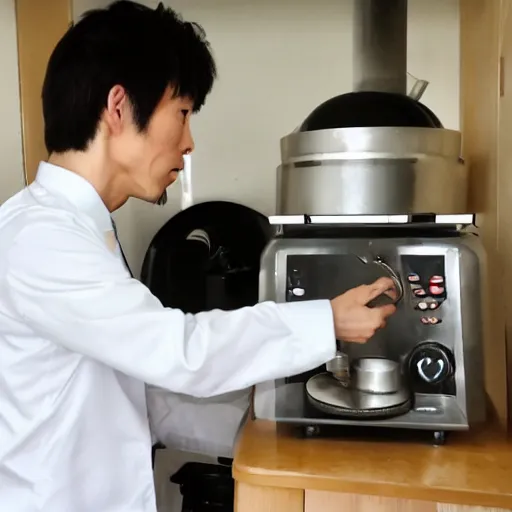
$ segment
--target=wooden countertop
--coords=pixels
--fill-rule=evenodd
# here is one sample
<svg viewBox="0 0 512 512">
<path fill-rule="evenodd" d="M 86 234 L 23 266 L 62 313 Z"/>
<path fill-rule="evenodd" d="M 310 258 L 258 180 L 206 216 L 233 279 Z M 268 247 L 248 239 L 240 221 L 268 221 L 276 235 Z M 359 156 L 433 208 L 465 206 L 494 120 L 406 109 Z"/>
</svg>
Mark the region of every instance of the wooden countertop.
<svg viewBox="0 0 512 512">
<path fill-rule="evenodd" d="M 503 433 L 490 427 L 478 432 L 451 433 L 444 446 L 435 447 L 425 442 L 411 442 L 330 438 L 300 439 L 291 428 L 260 420 L 249 420 L 240 435 L 234 460 L 233 473 L 235 480 L 251 485 L 319 490 L 441 502 L 456 504 L 512 509 L 512 441 Z"/>
</svg>

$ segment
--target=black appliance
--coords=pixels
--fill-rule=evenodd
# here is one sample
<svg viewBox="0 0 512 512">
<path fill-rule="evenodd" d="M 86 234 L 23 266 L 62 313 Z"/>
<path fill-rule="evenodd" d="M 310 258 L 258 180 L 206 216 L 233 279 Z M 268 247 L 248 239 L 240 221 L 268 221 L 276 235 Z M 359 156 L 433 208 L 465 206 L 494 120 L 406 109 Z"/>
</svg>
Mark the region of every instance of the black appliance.
<svg viewBox="0 0 512 512">
<path fill-rule="evenodd" d="M 223 201 L 213 201 L 198 204 L 180 212 L 169 220 L 154 237 L 146 253 L 141 272 L 141 280 L 166 307 L 178 308 L 187 313 L 196 313 L 217 308 L 229 310 L 256 304 L 258 300 L 258 279 L 261 253 L 274 232 L 266 217 L 252 209 L 235 203 Z"/>
<path fill-rule="evenodd" d="M 212 201 L 198 204 L 180 212 L 169 220 L 154 237 L 145 255 L 141 272 L 141 280 L 166 307 L 177 308 L 187 313 L 195 313 L 216 309 L 230 310 L 255 305 L 258 301 L 258 290 L 260 259 L 263 250 L 274 234 L 274 230 L 265 216 L 245 206 L 225 201 Z M 182 512 L 234 512 L 234 483 L 231 473 L 232 460 L 219 457 L 218 464 L 186 463 L 169 479 L 179 485 L 183 497 Z M 153 465 L 156 450 L 166 447 L 159 443 L 153 447 Z"/>
</svg>

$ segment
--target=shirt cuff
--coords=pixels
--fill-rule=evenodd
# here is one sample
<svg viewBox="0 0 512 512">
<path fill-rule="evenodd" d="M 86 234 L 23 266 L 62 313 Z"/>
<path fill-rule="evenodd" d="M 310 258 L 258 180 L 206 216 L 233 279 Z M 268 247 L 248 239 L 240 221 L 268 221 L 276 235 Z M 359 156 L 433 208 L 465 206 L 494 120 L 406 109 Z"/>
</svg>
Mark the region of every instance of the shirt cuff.
<svg viewBox="0 0 512 512">
<path fill-rule="evenodd" d="M 293 348 L 293 352 L 290 355 L 290 374 L 298 374 L 320 366 L 336 356 L 336 341 L 332 308 L 329 300 L 315 300 L 309 301 L 278 304 L 283 314 L 286 318 L 288 325 L 293 331 L 298 342 Z"/>
</svg>

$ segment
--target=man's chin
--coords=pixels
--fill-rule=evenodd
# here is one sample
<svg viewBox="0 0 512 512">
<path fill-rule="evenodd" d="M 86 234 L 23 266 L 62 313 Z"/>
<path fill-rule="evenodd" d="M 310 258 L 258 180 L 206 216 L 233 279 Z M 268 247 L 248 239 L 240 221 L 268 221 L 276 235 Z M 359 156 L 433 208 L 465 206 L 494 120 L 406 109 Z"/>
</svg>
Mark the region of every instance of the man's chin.
<svg viewBox="0 0 512 512">
<path fill-rule="evenodd" d="M 141 195 L 137 196 L 134 196 L 146 202 L 158 205 L 164 205 L 167 203 L 168 199 L 167 188 L 173 184 L 174 180 L 163 190 L 163 192 L 159 195 L 160 196 L 147 194 L 145 197 Z"/>
</svg>

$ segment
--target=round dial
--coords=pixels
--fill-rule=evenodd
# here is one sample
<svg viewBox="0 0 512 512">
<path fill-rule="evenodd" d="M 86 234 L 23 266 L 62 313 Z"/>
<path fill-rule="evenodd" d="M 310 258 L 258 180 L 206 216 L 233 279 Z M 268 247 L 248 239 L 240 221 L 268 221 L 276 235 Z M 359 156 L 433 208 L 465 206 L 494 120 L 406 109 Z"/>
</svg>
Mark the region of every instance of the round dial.
<svg viewBox="0 0 512 512">
<path fill-rule="evenodd" d="M 449 349 L 438 343 L 428 342 L 417 346 L 412 352 L 409 359 L 409 369 L 411 376 L 424 382 L 433 385 L 441 383 L 452 375 L 454 370 L 453 357 Z"/>
</svg>

